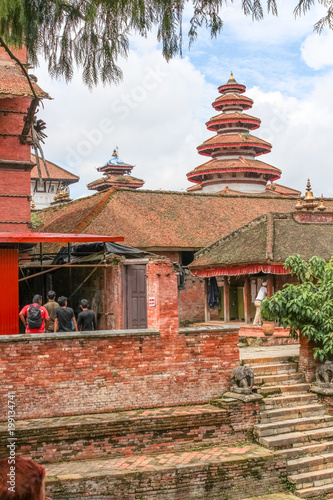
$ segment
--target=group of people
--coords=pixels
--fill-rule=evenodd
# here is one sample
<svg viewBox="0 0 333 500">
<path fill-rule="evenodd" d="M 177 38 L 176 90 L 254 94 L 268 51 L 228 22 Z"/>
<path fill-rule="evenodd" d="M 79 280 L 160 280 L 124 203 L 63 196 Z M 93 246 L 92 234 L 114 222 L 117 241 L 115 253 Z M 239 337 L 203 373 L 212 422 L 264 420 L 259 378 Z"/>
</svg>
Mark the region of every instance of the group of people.
<svg viewBox="0 0 333 500">
<path fill-rule="evenodd" d="M 81 311 L 76 319 L 73 309 L 67 306 L 67 297 L 61 296 L 56 300 L 56 293 L 52 290 L 47 293 L 47 302 L 42 306 L 42 295 L 34 295 L 32 303 L 27 305 L 20 311 L 19 316 L 25 327 L 25 333 L 65 332 L 78 331 L 89 331 L 96 330 L 96 317 L 94 312 L 89 309 L 89 302 L 85 299 L 81 299 L 80 306 Z"/>
</svg>

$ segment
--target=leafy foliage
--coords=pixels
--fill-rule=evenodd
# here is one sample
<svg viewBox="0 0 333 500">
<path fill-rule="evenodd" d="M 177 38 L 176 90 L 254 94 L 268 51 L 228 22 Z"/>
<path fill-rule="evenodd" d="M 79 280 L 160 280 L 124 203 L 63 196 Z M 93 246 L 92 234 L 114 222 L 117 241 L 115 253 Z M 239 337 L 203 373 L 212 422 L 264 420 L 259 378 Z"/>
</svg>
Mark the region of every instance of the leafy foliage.
<svg viewBox="0 0 333 500">
<path fill-rule="evenodd" d="M 130 34 L 137 33 L 144 37 L 156 27 L 158 41 L 161 42 L 163 55 L 167 60 L 182 52 L 182 20 L 185 7 L 191 3 L 192 13 L 188 35 L 190 46 L 198 36 L 198 29 L 203 26 L 210 30 L 211 37 L 216 37 L 224 25 L 219 13 L 228 0 L 0 0 L 0 45 L 2 40 L 7 44 L 17 46 L 26 45 L 31 63 L 35 66 L 41 54 L 47 60 L 50 74 L 56 77 L 63 76 L 68 82 L 73 76 L 75 64 L 81 68 L 84 82 L 91 87 L 100 81 L 104 83 L 118 83 L 122 77 L 122 72 L 116 61 L 119 57 L 128 55 Z M 303 14 L 317 2 L 325 6 L 327 13 L 316 25 L 316 29 L 321 32 L 324 27 L 333 28 L 333 11 L 332 0 L 299 0 L 294 15 Z M 242 0 L 242 8 L 245 15 L 251 15 L 254 20 L 262 20 L 264 13 L 261 0 Z M 276 0 L 267 0 L 267 11 L 277 15 Z"/>
<path fill-rule="evenodd" d="M 323 360 L 333 358 L 333 258 L 327 263 L 324 259 L 314 256 L 307 262 L 297 254 L 287 258 L 285 262 L 285 268 L 298 278 L 300 284 L 286 284 L 282 290 L 278 291 L 270 298 L 262 300 L 262 319 L 278 319 L 283 328 L 290 327 L 291 336 L 297 338 L 299 333 L 314 341 L 317 346 L 314 351 L 314 357 Z"/>
</svg>

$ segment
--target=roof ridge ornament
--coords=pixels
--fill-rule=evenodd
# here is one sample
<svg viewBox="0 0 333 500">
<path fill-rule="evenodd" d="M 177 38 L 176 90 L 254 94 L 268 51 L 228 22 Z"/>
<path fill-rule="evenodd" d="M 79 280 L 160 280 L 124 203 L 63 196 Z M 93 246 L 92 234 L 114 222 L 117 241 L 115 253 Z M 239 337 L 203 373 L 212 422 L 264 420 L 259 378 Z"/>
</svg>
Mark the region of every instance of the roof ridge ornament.
<svg viewBox="0 0 333 500">
<path fill-rule="evenodd" d="M 307 182 L 306 187 L 306 191 L 305 195 L 302 200 L 301 196 L 300 198 L 299 198 L 295 207 L 296 210 L 299 211 L 305 210 L 309 211 L 313 211 L 318 207 L 318 211 L 322 211 L 326 210 L 326 208 L 324 204 L 323 195 L 321 195 L 321 200 L 320 202 L 314 197 L 311 186 L 310 179 L 308 179 Z"/>
</svg>

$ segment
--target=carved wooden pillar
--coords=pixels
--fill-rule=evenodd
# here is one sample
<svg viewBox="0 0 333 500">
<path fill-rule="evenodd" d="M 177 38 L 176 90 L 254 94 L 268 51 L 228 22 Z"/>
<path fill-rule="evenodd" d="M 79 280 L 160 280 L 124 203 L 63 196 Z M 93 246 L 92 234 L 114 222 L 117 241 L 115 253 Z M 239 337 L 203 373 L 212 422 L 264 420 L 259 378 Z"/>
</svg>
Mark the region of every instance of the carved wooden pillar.
<svg viewBox="0 0 333 500">
<path fill-rule="evenodd" d="M 211 321 L 210 320 L 210 309 L 208 305 L 208 282 L 209 278 L 205 278 L 204 294 L 204 298 L 205 316 L 205 322 Z"/>
<path fill-rule="evenodd" d="M 245 276 L 244 281 L 244 306 L 245 324 L 250 324 L 251 320 L 251 295 L 250 280 L 248 276 Z"/>
<path fill-rule="evenodd" d="M 230 286 L 227 280 L 227 278 L 225 275 L 224 280 L 224 322 L 227 323 L 230 321 Z"/>
<path fill-rule="evenodd" d="M 273 275 L 271 274 L 270 273 L 267 277 L 267 296 L 268 298 L 272 297 L 273 293 Z"/>
</svg>

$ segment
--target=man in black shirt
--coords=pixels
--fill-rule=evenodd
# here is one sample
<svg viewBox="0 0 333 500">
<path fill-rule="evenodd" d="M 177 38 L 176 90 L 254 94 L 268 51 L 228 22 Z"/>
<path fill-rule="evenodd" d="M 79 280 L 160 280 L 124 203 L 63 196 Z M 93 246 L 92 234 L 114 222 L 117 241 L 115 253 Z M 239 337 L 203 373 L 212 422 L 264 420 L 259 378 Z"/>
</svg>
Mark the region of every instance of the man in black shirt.
<svg viewBox="0 0 333 500">
<path fill-rule="evenodd" d="M 54 332 L 70 332 L 74 330 L 78 331 L 77 325 L 73 309 L 68 307 L 67 306 L 67 298 L 63 296 L 58 298 L 59 307 L 55 311 L 54 328 Z M 58 328 L 59 325 L 59 330 Z"/>
<path fill-rule="evenodd" d="M 81 302 L 80 306 L 82 310 L 79 314 L 78 316 L 78 320 L 77 324 L 80 331 L 91 331 L 96 330 L 96 319 L 94 311 L 88 310 L 89 304 L 87 300 L 82 298 Z"/>
</svg>

